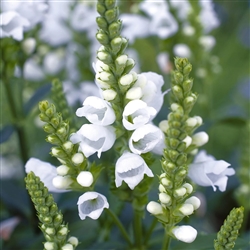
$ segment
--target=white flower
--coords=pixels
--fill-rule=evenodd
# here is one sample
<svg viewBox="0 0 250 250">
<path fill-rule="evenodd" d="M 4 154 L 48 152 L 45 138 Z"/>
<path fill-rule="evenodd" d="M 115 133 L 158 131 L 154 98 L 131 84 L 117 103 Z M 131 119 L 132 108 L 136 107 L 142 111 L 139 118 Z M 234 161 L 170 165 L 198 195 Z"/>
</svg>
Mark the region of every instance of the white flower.
<svg viewBox="0 0 250 250">
<path fill-rule="evenodd" d="M 199 38 L 199 42 L 203 47 L 206 51 L 209 51 L 215 46 L 216 42 L 215 38 L 212 36 L 203 36 Z"/>
<path fill-rule="evenodd" d="M 30 24 L 28 20 L 17 13 L 18 12 L 13 11 L 9 11 L 0 14 L 0 36 L 1 38 L 6 37 L 12 37 L 16 40 L 20 41 L 23 39 L 23 35 L 24 27 L 28 27 Z"/>
<path fill-rule="evenodd" d="M 74 144 L 79 143 L 80 143 L 80 147 L 85 156 L 88 157 L 96 152 L 97 152 L 97 156 L 100 158 L 102 152 L 104 152 L 110 149 L 113 145 L 115 141 L 116 137 L 114 129 L 112 126 L 107 126 L 105 127 L 97 125 L 89 124 L 84 124 L 80 129 L 80 130 L 73 134 L 72 134 L 70 139 Z"/>
<path fill-rule="evenodd" d="M 193 205 L 194 210 L 196 210 L 200 207 L 201 203 L 200 199 L 195 196 L 193 196 L 191 197 L 186 200 L 185 201 L 186 204 L 190 204 Z"/>
<path fill-rule="evenodd" d="M 209 137 L 207 133 L 202 131 L 203 132 L 199 132 L 193 135 L 192 138 L 192 144 L 193 144 L 198 147 L 200 147 L 207 143 L 209 139 Z"/>
<path fill-rule="evenodd" d="M 163 77 L 153 72 L 147 72 L 139 74 L 137 80 L 134 85 L 133 88 L 140 87 L 142 91 L 142 96 L 139 98 L 143 101 L 146 102 L 149 107 L 153 107 L 157 112 L 159 111 L 163 103 L 163 100 L 164 96 L 167 92 L 162 93 L 161 88 L 163 86 L 164 82 Z"/>
<path fill-rule="evenodd" d="M 24 67 L 24 78 L 28 80 L 35 81 L 40 81 L 45 78 L 43 77 L 45 76 L 42 69 L 39 65 L 37 61 L 33 58 L 30 58 L 25 62 Z"/>
<path fill-rule="evenodd" d="M 189 171 L 188 175 L 191 180 L 195 183 L 201 186 L 212 186 L 214 191 L 216 191 L 216 187 L 214 186 L 218 186 L 220 191 L 222 192 L 226 190 L 227 180 L 228 182 L 228 176 L 231 176 L 235 174 L 235 170 L 231 168 L 227 168 L 231 165 L 230 164 L 222 160 L 218 160 L 218 161 L 212 156 L 211 155 L 207 155 L 205 151 L 203 150 L 199 152 L 195 158 L 194 163 L 189 166 Z"/>
<path fill-rule="evenodd" d="M 87 120 L 92 123 L 92 124 L 105 126 L 110 125 L 115 121 L 115 114 L 110 104 L 106 101 L 100 98 L 93 96 L 88 96 L 83 103 L 83 107 L 77 109 L 76 114 L 79 117 L 86 117 Z"/>
<path fill-rule="evenodd" d="M 32 171 L 35 175 L 39 177 L 40 179 L 48 189 L 51 192 L 55 192 L 59 193 L 61 192 L 65 192 L 68 190 L 64 190 L 56 188 L 53 184 L 53 180 L 56 176 L 57 178 L 57 171 L 56 167 L 55 167 L 49 163 L 41 161 L 38 159 L 34 158 L 30 158 L 27 162 L 25 166 L 25 170 L 27 174 L 28 173 Z"/>
<path fill-rule="evenodd" d="M 58 189 L 63 190 L 69 188 L 72 182 L 72 178 L 71 180 L 70 176 L 63 176 L 57 175 L 59 176 L 54 177 L 52 181 L 53 186 Z"/>
<path fill-rule="evenodd" d="M 136 154 L 146 153 L 152 150 L 163 138 L 163 134 L 161 130 L 157 127 L 151 124 L 146 124 L 136 129 L 131 136 L 130 140 L 129 141 L 129 146 L 131 151 Z"/>
<path fill-rule="evenodd" d="M 96 192 L 87 192 L 85 193 L 79 197 L 77 204 L 80 218 L 83 220 L 87 217 L 89 217 L 95 220 L 99 218 L 104 208 L 109 208 L 109 204 L 105 196 Z"/>
<path fill-rule="evenodd" d="M 173 228 L 172 231 L 172 232 L 176 238 L 177 239 L 186 243 L 190 243 L 194 241 L 196 238 L 197 234 L 197 230 L 190 226 L 182 225 L 184 226 L 178 226 Z"/>
<path fill-rule="evenodd" d="M 59 51 L 54 52 L 50 52 L 45 55 L 43 63 L 44 65 L 44 69 L 47 74 L 55 75 L 56 74 L 60 72 L 64 66 L 65 62 L 65 56 L 63 51 L 57 50 Z"/>
<path fill-rule="evenodd" d="M 141 182 L 144 177 L 144 174 L 148 175 L 149 177 L 153 177 L 153 173 L 152 172 L 146 164 L 142 157 L 138 155 L 132 153 L 126 152 L 124 152 L 122 156 L 117 160 L 115 170 L 115 178 L 116 176 L 115 182 L 117 187 L 121 186 L 122 185 L 122 181 L 125 181 L 131 189 L 134 189 L 136 185 L 137 185 Z"/>
<path fill-rule="evenodd" d="M 152 119 L 156 114 L 156 110 L 152 107 L 148 107 L 146 103 L 140 100 L 133 100 L 128 103 L 125 107 L 123 113 L 123 118 L 122 123 L 123 121 L 123 126 L 128 130 L 133 130 L 151 121 Z"/>
</svg>

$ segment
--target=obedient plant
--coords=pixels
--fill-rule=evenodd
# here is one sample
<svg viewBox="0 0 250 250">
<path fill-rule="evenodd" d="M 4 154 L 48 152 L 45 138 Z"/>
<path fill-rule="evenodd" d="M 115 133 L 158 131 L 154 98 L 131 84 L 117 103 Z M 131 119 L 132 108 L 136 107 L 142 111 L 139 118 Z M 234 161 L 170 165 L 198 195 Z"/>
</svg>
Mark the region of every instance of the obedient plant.
<svg viewBox="0 0 250 250">
<path fill-rule="evenodd" d="M 83 224 L 91 220 L 104 221 L 103 232 L 96 241 L 101 244 L 108 240 L 112 241 L 111 227 L 115 224 L 123 238 L 120 245 L 111 249 L 158 249 L 160 245 L 151 240 L 159 223 L 161 249 L 171 249 L 171 240 L 191 244 L 195 241 L 200 232 L 189 218 L 203 205 L 199 195 L 195 192 L 198 186 L 209 187 L 214 191 L 225 192 L 229 176 L 235 175 L 235 170 L 226 161 L 218 160 L 201 149 L 209 140 L 208 134 L 201 130 L 204 120 L 193 111 L 199 95 L 194 89 L 196 80 L 192 78 L 192 66 L 187 57 L 196 59 L 196 64 L 201 68 L 193 68 L 197 77 L 201 76 L 208 60 L 208 52 L 216 42 L 206 34 L 218 24 L 218 19 L 210 17 L 211 23 L 206 21 L 211 3 L 184 1 L 180 4 L 171 0 L 158 2 L 144 1 L 135 4 L 144 15 L 135 14 L 131 15 L 123 14 L 119 20 L 119 9 L 115 0 L 97 0 L 95 12 L 92 3 L 62 3 L 62 11 L 57 11 L 53 2 L 30 3 L 36 10 L 36 15 L 28 15 L 29 11 L 25 3 L 18 3 L 10 10 L 3 4 L 5 12 L 1 14 L 1 36 L 14 38 L 13 48 L 38 22 L 40 44 L 45 41 L 55 49 L 49 55 L 47 46 L 37 49 L 44 61 L 43 70 L 36 73 L 33 79 L 52 79 L 52 101 L 43 100 L 39 103 L 40 119 L 47 134 L 46 141 L 53 145 L 50 152 L 51 156 L 55 158 L 53 165 L 33 157 L 26 161 L 25 170 L 27 174 L 25 180 L 27 189 L 33 203 L 40 222 L 39 226 L 45 237 L 44 250 L 67 250 L 76 249 L 81 243 L 81 239 L 68 235 L 71 227 L 63 221 L 63 216 L 51 193 L 62 193 L 78 192 L 77 199 L 71 213 L 78 214 Z M 154 72 L 136 72 L 135 67 L 137 62 L 128 55 L 126 48 L 137 39 L 153 36 L 163 40 L 173 37 L 177 40 L 178 35 L 189 38 L 187 44 L 171 42 L 166 45 L 170 57 L 167 63 L 171 69 L 170 89 L 166 90 L 168 83 L 164 77 Z M 81 102 L 74 113 L 69 105 L 75 103 L 64 90 L 72 83 L 79 82 L 85 78 L 76 69 L 86 58 L 80 51 L 86 45 L 90 52 L 87 57 L 96 58 L 92 65 L 95 76 L 94 95 L 84 96 L 81 86 L 71 95 Z M 217 236 L 214 245 L 215 249 L 233 249 L 243 220 L 243 207 L 232 210 Z M 28 56 L 35 52 L 36 40 L 27 37 L 22 44 L 26 58 L 34 60 L 28 67 L 35 69 L 34 58 Z M 121 221 L 123 209 L 128 205 L 133 214 L 126 214 L 126 218 L 133 216 L 131 226 Z M 91 44 L 84 44 L 74 31 L 86 32 Z M 68 84 L 52 78 L 59 72 L 65 73 Z M 15 65 L 11 57 L 5 78 L 14 71 Z M 71 36 L 75 36 L 75 43 L 66 49 L 62 48 Z M 26 62 L 22 61 L 19 66 L 24 78 L 28 79 L 24 72 Z M 169 100 L 169 109 L 163 108 L 164 98 Z M 152 218 L 152 225 L 143 221 L 145 217 Z M 155 120 L 158 115 L 162 120 L 157 127 Z M 160 69 L 167 66 L 160 60 L 158 55 Z M 99 186 L 100 182 L 105 182 L 105 189 Z M 191 45 L 197 46 L 197 50 L 191 51 Z M 93 17 L 98 27 L 96 33 Z M 63 62 L 62 58 L 68 58 L 69 62 Z M 105 245 L 100 245 L 99 249 L 106 249 Z M 86 15 L 89 19 L 89 23 L 85 20 Z M 72 11 L 73 17 L 68 19 Z M 198 19 L 194 13 L 200 14 Z M 38 31 L 33 32 L 38 37 Z M 92 160 L 96 158 L 97 164 Z M 48 6 L 49 10 L 45 17 Z M 193 36 L 196 31 L 197 37 Z"/>
</svg>

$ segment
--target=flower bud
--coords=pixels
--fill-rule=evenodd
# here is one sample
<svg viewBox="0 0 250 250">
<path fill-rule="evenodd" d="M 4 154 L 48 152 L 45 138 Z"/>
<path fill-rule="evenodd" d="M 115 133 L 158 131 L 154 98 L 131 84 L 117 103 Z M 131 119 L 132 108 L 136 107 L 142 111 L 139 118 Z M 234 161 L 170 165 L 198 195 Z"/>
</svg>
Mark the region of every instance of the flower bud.
<svg viewBox="0 0 250 250">
<path fill-rule="evenodd" d="M 200 207 L 201 203 L 201 201 L 195 196 L 193 196 L 189 198 L 185 201 L 185 204 L 189 204 L 193 205 L 194 210 L 196 210 Z"/>
<path fill-rule="evenodd" d="M 110 37 L 111 39 L 116 37 L 120 34 L 121 30 L 122 24 L 120 20 L 117 21 L 112 23 L 111 23 L 108 28 Z"/>
<path fill-rule="evenodd" d="M 209 138 L 206 132 L 199 132 L 195 134 L 192 137 L 192 144 L 197 145 L 195 146 L 200 147 L 202 146 L 208 142 Z"/>
<path fill-rule="evenodd" d="M 174 191 L 174 196 L 177 197 L 183 197 L 187 192 L 186 188 L 182 187 L 177 189 Z"/>
<path fill-rule="evenodd" d="M 184 96 L 183 93 L 183 92 L 180 86 L 176 85 L 172 87 L 172 91 L 175 96 L 178 100 L 182 100 Z"/>
<path fill-rule="evenodd" d="M 36 45 L 36 40 L 33 38 L 28 38 L 24 40 L 22 44 L 22 48 L 26 55 L 29 55 L 34 52 Z"/>
<path fill-rule="evenodd" d="M 103 96 L 104 99 L 108 101 L 111 101 L 115 99 L 117 95 L 116 91 L 112 89 L 108 89 L 106 90 L 105 90 L 102 92 Z"/>
<path fill-rule="evenodd" d="M 165 187 L 161 184 L 160 184 L 158 189 L 160 193 L 166 192 L 166 191 Z"/>
<path fill-rule="evenodd" d="M 188 216 L 192 214 L 194 212 L 194 208 L 192 204 L 186 204 L 184 203 L 179 209 L 179 210 L 184 216 Z"/>
<path fill-rule="evenodd" d="M 185 94 L 189 92 L 190 91 L 191 91 L 193 84 L 193 80 L 192 79 L 188 79 L 184 81 L 182 85 L 183 87 L 184 92 Z"/>
<path fill-rule="evenodd" d="M 131 72 L 129 71 L 135 66 L 135 62 L 132 58 L 128 58 L 127 63 L 126 61 L 126 66 L 124 70 L 124 74 L 125 73 Z"/>
<path fill-rule="evenodd" d="M 64 244 L 66 245 L 62 246 L 61 250 L 74 250 L 74 248 L 72 244 Z"/>
<path fill-rule="evenodd" d="M 139 87 L 132 87 L 132 88 L 128 90 L 126 94 L 126 98 L 130 100 L 140 99 L 142 96 L 142 89 Z"/>
<path fill-rule="evenodd" d="M 191 117 L 186 120 L 186 125 L 190 127 L 195 127 L 197 124 L 197 119 L 195 117 Z"/>
<path fill-rule="evenodd" d="M 44 245 L 45 250 L 52 250 L 56 249 L 56 246 L 54 242 L 45 242 Z"/>
<path fill-rule="evenodd" d="M 71 152 L 72 151 L 74 146 L 72 142 L 70 141 L 68 141 L 63 144 L 63 148 L 64 148 L 66 152 Z"/>
<path fill-rule="evenodd" d="M 171 180 L 170 180 L 165 177 L 160 180 L 162 185 L 164 185 L 166 187 L 172 187 L 172 183 Z"/>
<path fill-rule="evenodd" d="M 96 22 L 99 28 L 103 29 L 103 30 L 107 29 L 108 25 L 108 24 L 105 19 L 105 18 L 99 16 L 99 17 L 96 18 Z"/>
<path fill-rule="evenodd" d="M 118 15 L 118 8 L 116 7 L 114 8 L 109 10 L 105 12 L 105 17 L 109 24 L 110 23 L 111 23 L 117 19 Z"/>
<path fill-rule="evenodd" d="M 63 176 L 67 175 L 69 170 L 70 170 L 69 167 L 65 166 L 66 165 L 62 165 L 58 167 L 57 167 L 56 171 L 57 169 L 57 174 L 61 176 Z"/>
<path fill-rule="evenodd" d="M 94 180 L 92 173 L 88 171 L 84 171 L 80 172 L 76 179 L 79 184 L 84 187 L 90 187 L 92 184 Z"/>
<path fill-rule="evenodd" d="M 105 63 L 109 63 L 112 62 L 112 58 L 110 54 L 105 51 L 98 51 L 97 54 L 97 58 L 101 61 Z"/>
<path fill-rule="evenodd" d="M 152 214 L 155 215 L 163 214 L 163 209 L 162 207 L 159 203 L 152 201 L 148 203 L 147 207 L 147 211 Z"/>
<path fill-rule="evenodd" d="M 109 39 L 108 35 L 101 30 L 100 29 L 96 35 L 97 40 L 101 43 L 100 44 L 104 45 L 108 45 L 109 43 Z"/>
<path fill-rule="evenodd" d="M 112 50 L 114 53 L 118 53 L 120 50 L 122 46 L 123 42 L 122 38 L 121 37 L 117 37 L 111 40 L 111 46 Z"/>
<path fill-rule="evenodd" d="M 65 189 L 69 188 L 70 184 L 71 186 L 72 180 L 69 176 L 57 176 L 55 177 L 54 177 L 52 182 L 54 186 L 55 187 L 59 189 Z"/>
<path fill-rule="evenodd" d="M 75 154 L 74 154 L 72 158 L 72 162 L 76 165 L 81 165 L 79 164 L 83 163 L 84 159 L 84 157 L 82 153 L 77 153 Z"/>
<path fill-rule="evenodd" d="M 201 117 L 200 116 L 196 116 L 194 117 L 197 121 L 197 126 L 198 126 L 202 125 L 203 121 Z"/>
<path fill-rule="evenodd" d="M 182 186 L 185 188 L 186 188 L 188 194 L 191 194 L 193 191 L 193 187 L 191 184 L 187 183 L 186 183 Z"/>
<path fill-rule="evenodd" d="M 113 74 L 110 73 L 105 71 L 101 71 L 103 72 L 99 73 L 99 77 L 101 81 L 108 82 L 110 84 L 115 83 L 116 81 L 115 76 L 114 78 Z"/>
<path fill-rule="evenodd" d="M 180 72 L 174 72 L 174 78 L 177 83 L 180 84 L 183 82 L 183 74 Z"/>
<path fill-rule="evenodd" d="M 106 8 L 102 5 L 103 4 L 97 3 L 97 11 L 100 15 L 104 15 L 105 11 L 106 13 Z"/>
<path fill-rule="evenodd" d="M 75 248 L 79 243 L 79 242 L 77 238 L 75 237 L 70 237 L 68 240 L 68 242 L 74 246 Z"/>
<path fill-rule="evenodd" d="M 168 194 L 164 193 L 160 193 L 159 195 L 159 199 L 161 203 L 165 205 L 169 205 L 171 202 L 171 198 Z"/>
<path fill-rule="evenodd" d="M 134 80 L 133 75 L 131 74 L 127 74 L 123 76 L 119 79 L 119 83 L 124 86 L 128 85 L 132 85 L 131 84 Z"/>
<path fill-rule="evenodd" d="M 188 136 L 182 141 L 186 143 L 186 148 L 187 148 L 191 145 L 192 141 L 192 138 L 189 136 Z"/>
<path fill-rule="evenodd" d="M 194 241 L 197 235 L 197 232 L 193 227 L 189 226 L 177 226 L 172 229 L 172 232 L 176 238 L 177 239 L 186 243 L 190 243 Z"/>
<path fill-rule="evenodd" d="M 45 229 L 45 233 L 49 235 L 55 235 L 55 229 L 51 227 L 48 227 Z"/>
</svg>

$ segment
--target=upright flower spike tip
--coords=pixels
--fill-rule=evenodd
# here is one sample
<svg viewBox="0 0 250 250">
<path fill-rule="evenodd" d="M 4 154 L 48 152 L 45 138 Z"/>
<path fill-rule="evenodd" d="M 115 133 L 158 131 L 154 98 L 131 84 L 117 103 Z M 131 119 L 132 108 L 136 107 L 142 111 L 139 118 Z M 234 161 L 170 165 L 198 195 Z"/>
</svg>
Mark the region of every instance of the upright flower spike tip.
<svg viewBox="0 0 250 250">
<path fill-rule="evenodd" d="M 244 208 L 242 207 L 238 207 L 240 208 L 235 208 L 231 211 L 217 235 L 217 239 L 214 242 L 214 246 L 215 250 L 228 249 L 233 249 L 241 227 L 243 220 L 244 212 Z"/>
<path fill-rule="evenodd" d="M 34 204 L 37 211 L 38 217 L 41 223 L 40 227 L 43 233 L 46 240 L 44 247 L 46 250 L 51 249 L 62 249 L 66 242 L 67 241 L 68 227 L 63 221 L 63 217 L 62 213 L 58 209 L 57 204 L 55 203 L 52 195 L 48 193 L 48 190 L 40 180 L 40 178 L 36 176 L 33 172 L 30 172 L 25 179 L 26 187 L 28 191 L 32 201 Z M 72 249 L 75 249 L 75 245 Z"/>
</svg>

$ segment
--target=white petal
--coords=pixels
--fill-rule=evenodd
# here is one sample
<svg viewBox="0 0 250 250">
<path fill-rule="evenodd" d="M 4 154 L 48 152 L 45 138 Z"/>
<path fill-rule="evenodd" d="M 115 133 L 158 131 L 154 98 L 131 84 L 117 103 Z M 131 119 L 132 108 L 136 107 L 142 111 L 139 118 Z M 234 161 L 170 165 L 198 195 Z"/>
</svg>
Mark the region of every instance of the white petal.
<svg viewBox="0 0 250 250">
<path fill-rule="evenodd" d="M 90 96 L 85 99 L 85 100 L 82 108 L 77 109 L 76 114 L 77 116 L 81 117 L 85 116 L 90 122 L 96 125 L 100 125 L 104 126 L 111 125 L 115 120 L 115 114 L 109 103 L 100 98 L 99 98 L 95 96 Z"/>
<path fill-rule="evenodd" d="M 144 176 L 144 174 L 148 175 L 149 177 L 153 177 L 153 173 L 152 172 L 148 167 L 143 159 L 138 155 L 133 154 L 128 152 L 126 152 L 117 160 L 116 165 L 115 174 L 116 178 L 115 183 L 116 181 L 116 186 L 119 187 L 122 183 L 122 181 L 125 181 L 131 189 L 135 189 L 133 188 L 140 183 Z"/>
<path fill-rule="evenodd" d="M 48 189 L 51 192 L 58 192 L 58 193 L 62 192 L 66 192 L 67 190 L 58 189 L 54 187 L 53 183 L 53 179 L 57 176 L 57 172 L 56 167 L 55 167 L 49 163 L 41 161 L 38 159 L 34 158 L 30 158 L 27 162 L 25 166 L 25 170 L 27 174 L 28 173 L 32 171 L 35 175 L 39 177 L 40 179 Z"/>
</svg>

